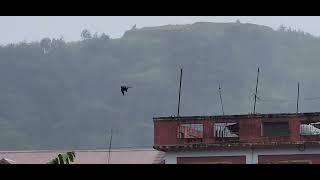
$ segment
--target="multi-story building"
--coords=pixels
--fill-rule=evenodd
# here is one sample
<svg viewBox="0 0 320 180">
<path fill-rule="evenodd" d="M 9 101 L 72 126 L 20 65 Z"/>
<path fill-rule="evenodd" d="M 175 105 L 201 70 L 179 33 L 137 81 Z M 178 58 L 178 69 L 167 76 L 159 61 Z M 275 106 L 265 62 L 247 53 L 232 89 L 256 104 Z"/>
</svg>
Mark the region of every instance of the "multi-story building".
<svg viewBox="0 0 320 180">
<path fill-rule="evenodd" d="M 165 164 L 211 163 L 257 164 L 274 163 L 309 163 L 320 164 L 320 111 L 313 113 L 294 113 L 272 114 L 258 114 L 236 115 L 214 116 L 165 117 L 154 117 L 154 147 L 156 150 L 165 151 Z"/>
</svg>

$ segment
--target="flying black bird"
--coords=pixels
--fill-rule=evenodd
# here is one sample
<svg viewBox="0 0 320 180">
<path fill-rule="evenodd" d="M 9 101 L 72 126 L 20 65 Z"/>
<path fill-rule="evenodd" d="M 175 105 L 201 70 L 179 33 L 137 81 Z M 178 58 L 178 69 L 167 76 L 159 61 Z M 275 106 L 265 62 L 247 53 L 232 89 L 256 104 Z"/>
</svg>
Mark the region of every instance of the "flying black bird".
<svg viewBox="0 0 320 180">
<path fill-rule="evenodd" d="M 128 89 L 133 87 L 123 86 L 121 86 L 121 91 L 124 96 L 126 94 L 123 92 L 127 92 Z"/>
</svg>

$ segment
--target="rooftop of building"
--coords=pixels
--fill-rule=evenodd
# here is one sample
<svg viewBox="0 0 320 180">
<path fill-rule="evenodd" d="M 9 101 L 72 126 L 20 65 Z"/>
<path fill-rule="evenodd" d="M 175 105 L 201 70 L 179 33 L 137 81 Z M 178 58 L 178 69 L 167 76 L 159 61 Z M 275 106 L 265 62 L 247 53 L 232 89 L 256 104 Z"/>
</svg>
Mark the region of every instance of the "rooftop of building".
<svg viewBox="0 0 320 180">
<path fill-rule="evenodd" d="M 274 113 L 262 114 L 258 113 L 254 114 L 249 114 L 229 115 L 224 115 L 204 116 L 179 116 L 179 120 L 186 120 L 193 119 L 191 120 L 213 119 L 235 119 L 239 118 L 243 119 L 256 118 L 271 118 L 290 117 L 305 117 L 312 116 L 312 117 L 316 116 L 320 116 L 320 112 L 305 112 L 303 113 Z M 166 117 L 155 117 L 152 119 L 157 120 L 176 120 L 177 118 L 177 116 L 168 116 Z"/>
<path fill-rule="evenodd" d="M 160 164 L 163 160 L 164 152 L 159 151 L 151 148 L 128 148 L 110 149 L 110 164 Z M 26 151 L 0 151 L 0 159 L 10 159 L 10 164 L 45 164 L 58 155 L 58 154 L 68 152 L 65 150 L 30 150 Z M 108 164 L 109 154 L 109 149 L 97 149 L 95 150 L 75 150 L 76 157 L 74 162 L 71 164 Z"/>
</svg>

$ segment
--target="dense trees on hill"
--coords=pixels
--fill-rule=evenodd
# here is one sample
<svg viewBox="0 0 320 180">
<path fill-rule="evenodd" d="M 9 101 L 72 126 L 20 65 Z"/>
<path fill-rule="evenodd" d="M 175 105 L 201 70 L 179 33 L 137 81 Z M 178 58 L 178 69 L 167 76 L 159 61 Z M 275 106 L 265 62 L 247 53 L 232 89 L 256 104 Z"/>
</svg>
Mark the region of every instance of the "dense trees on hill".
<svg viewBox="0 0 320 180">
<path fill-rule="evenodd" d="M 121 39 L 112 39 L 104 34 L 93 34 L 87 30 L 81 31 L 81 41 L 73 42 L 65 42 L 63 38 L 57 39 L 44 38 L 39 42 L 22 42 L 18 44 L 11 44 L 0 47 L 0 149 L 58 149 L 104 148 L 108 147 L 108 133 L 111 128 L 116 129 L 113 145 L 118 146 L 151 146 L 153 142 L 153 116 L 170 116 L 176 114 L 179 68 L 183 67 L 184 71 L 181 101 L 181 115 L 209 115 L 220 114 L 218 90 L 218 82 L 222 82 L 222 93 L 226 114 L 252 113 L 256 68 L 260 66 L 260 81 L 257 106 L 257 112 L 263 113 L 276 112 L 295 112 L 296 83 L 300 80 L 301 94 L 301 111 L 319 111 L 320 101 L 306 99 L 319 96 L 320 86 L 317 79 L 319 75 L 320 39 L 307 33 L 290 29 L 283 26 L 276 30 L 263 26 L 238 23 L 199 23 L 183 26 L 164 26 L 160 28 L 134 29 L 127 31 Z M 123 97 L 119 87 L 124 84 L 135 87 Z"/>
</svg>

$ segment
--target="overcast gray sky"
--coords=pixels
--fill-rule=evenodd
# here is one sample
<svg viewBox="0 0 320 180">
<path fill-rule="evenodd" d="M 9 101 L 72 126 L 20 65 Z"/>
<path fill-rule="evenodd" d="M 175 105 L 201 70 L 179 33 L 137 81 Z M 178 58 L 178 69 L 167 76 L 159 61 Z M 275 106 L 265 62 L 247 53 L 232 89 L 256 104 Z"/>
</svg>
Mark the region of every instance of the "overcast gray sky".
<svg viewBox="0 0 320 180">
<path fill-rule="evenodd" d="M 122 36 L 125 31 L 130 29 L 135 23 L 138 28 L 148 26 L 154 26 L 170 24 L 187 24 L 201 21 L 204 22 L 234 22 L 238 19 L 244 23 L 251 23 L 269 26 L 273 28 L 277 28 L 282 24 L 291 27 L 295 29 L 299 29 L 317 36 L 320 36 L 320 16 L 0 16 L 0 27 L 0 44 L 5 44 L 19 42 L 24 40 L 28 42 L 33 41 L 40 40 L 45 37 L 53 38 L 57 38 L 61 35 L 68 41 L 80 40 L 80 34 L 83 29 L 89 29 L 92 33 L 96 32 L 101 33 L 103 32 L 113 38 L 118 38 Z"/>
</svg>

